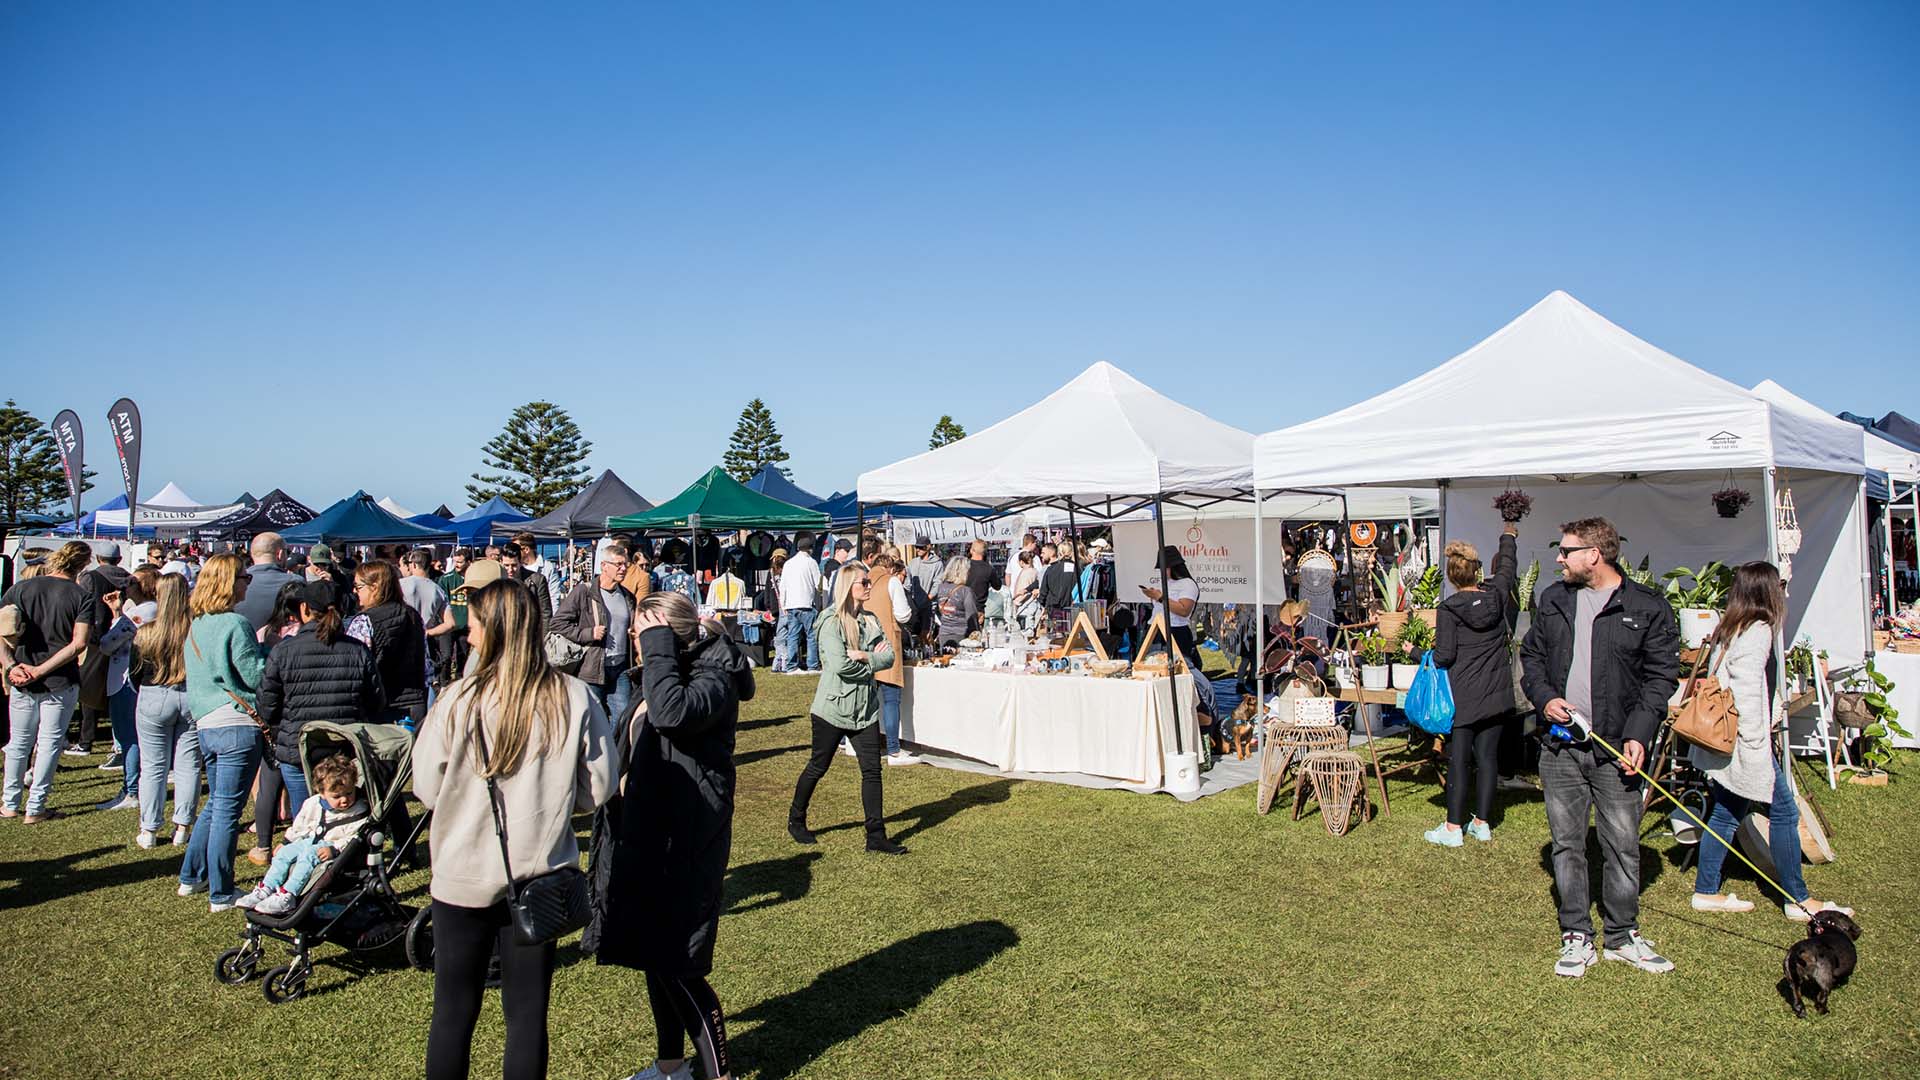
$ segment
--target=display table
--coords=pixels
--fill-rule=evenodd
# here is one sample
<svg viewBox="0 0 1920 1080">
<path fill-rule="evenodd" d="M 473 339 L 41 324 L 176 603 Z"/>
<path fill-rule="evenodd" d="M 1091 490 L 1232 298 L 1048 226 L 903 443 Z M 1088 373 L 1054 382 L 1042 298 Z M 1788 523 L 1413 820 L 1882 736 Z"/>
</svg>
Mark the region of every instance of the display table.
<svg viewBox="0 0 1920 1080">
<path fill-rule="evenodd" d="M 1011 772 L 1073 772 L 1115 779 L 1144 792 L 1163 789 L 1164 755 L 1175 751 L 1172 686 L 1177 680 L 1182 750 L 1195 752 L 1199 738 L 1192 676 L 1183 674 L 1175 680 L 1032 675 L 915 665 L 906 669 L 901 736 L 906 742 L 979 760 Z"/>
<path fill-rule="evenodd" d="M 1874 664 L 1877 671 L 1895 684 L 1888 697 L 1889 704 L 1899 712 L 1898 724 L 1920 737 L 1920 654 L 1898 653 L 1886 648 L 1874 654 Z M 1893 745 L 1906 748 L 1920 748 L 1920 738 L 1896 739 L 1891 740 Z"/>
</svg>

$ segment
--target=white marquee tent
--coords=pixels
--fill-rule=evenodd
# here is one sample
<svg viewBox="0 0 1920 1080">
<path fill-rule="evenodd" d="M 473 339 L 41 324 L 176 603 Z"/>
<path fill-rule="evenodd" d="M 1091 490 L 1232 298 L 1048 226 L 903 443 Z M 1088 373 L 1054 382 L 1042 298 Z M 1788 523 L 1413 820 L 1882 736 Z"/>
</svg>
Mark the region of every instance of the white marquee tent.
<svg viewBox="0 0 1920 1080">
<path fill-rule="evenodd" d="M 1649 558 L 1654 569 L 1775 557 L 1771 507 L 1776 486 L 1791 488 L 1802 533 L 1786 630 L 1790 640 L 1805 632 L 1841 663 L 1863 656 L 1868 642 L 1864 555 L 1864 433 L 1857 427 L 1767 400 L 1642 341 L 1559 290 L 1474 347 L 1399 387 L 1328 416 L 1256 438 L 1253 480 L 1259 489 L 1438 483 L 1447 535 L 1492 544 L 1501 524 L 1490 502 L 1511 483 L 1534 497 L 1532 516 L 1522 524 L 1521 565 L 1536 557 L 1550 572 L 1558 522 L 1599 513 L 1620 527 L 1629 559 Z M 1755 505 L 1732 522 L 1717 516 L 1708 495 L 1729 483 L 1752 490 Z"/>
<path fill-rule="evenodd" d="M 153 527 L 164 532 L 183 531 L 220 519 L 240 508 L 242 504 L 201 505 L 174 483 L 170 482 L 152 497 L 141 501 L 134 519 L 135 527 Z M 125 530 L 128 523 L 128 510 L 122 509 L 97 511 L 95 520 L 98 527 Z"/>
</svg>

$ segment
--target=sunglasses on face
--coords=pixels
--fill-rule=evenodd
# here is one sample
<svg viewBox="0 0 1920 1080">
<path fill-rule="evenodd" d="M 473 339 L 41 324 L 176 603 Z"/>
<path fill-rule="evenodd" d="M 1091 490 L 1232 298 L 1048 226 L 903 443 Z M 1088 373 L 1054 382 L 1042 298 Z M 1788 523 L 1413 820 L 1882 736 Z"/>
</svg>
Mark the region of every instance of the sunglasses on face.
<svg viewBox="0 0 1920 1080">
<path fill-rule="evenodd" d="M 1582 545 L 1584 546 L 1564 547 L 1559 550 L 1558 558 L 1564 561 L 1568 556 L 1589 550 L 1594 550 L 1595 545 Z"/>
</svg>

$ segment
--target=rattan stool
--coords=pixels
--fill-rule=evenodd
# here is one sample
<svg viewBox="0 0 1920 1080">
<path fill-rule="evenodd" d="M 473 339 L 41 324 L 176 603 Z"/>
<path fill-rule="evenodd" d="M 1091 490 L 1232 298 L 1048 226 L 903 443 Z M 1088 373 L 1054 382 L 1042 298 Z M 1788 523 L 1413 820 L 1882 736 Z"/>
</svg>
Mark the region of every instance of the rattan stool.
<svg viewBox="0 0 1920 1080">
<path fill-rule="evenodd" d="M 1298 821 L 1308 797 L 1308 787 L 1312 786 L 1312 796 L 1318 803 L 1324 823 L 1330 835 L 1340 837 L 1358 820 L 1365 820 L 1367 813 L 1367 798 L 1363 781 L 1365 768 L 1359 755 L 1347 750 L 1323 750 L 1309 751 L 1301 762 L 1302 779 L 1296 785 L 1293 816 Z M 1357 803 L 1358 817 L 1353 813 Z"/>
</svg>

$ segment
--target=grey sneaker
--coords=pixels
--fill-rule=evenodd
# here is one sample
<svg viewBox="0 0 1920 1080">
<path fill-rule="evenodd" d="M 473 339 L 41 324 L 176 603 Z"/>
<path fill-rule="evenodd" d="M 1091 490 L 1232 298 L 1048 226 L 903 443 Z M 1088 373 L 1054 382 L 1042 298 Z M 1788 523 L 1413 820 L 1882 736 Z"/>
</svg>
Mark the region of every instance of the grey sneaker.
<svg viewBox="0 0 1920 1080">
<path fill-rule="evenodd" d="M 1563 933 L 1559 956 L 1554 969 L 1555 975 L 1575 978 L 1583 976 L 1588 968 L 1597 962 L 1593 943 L 1586 935 L 1576 932 Z"/>
<path fill-rule="evenodd" d="M 1620 947 L 1609 947 L 1602 952 L 1605 959 L 1627 962 L 1644 971 L 1655 973 L 1665 973 L 1673 970 L 1675 966 L 1671 961 L 1657 953 L 1651 945 L 1636 930 L 1629 932 L 1629 941 Z"/>
</svg>

